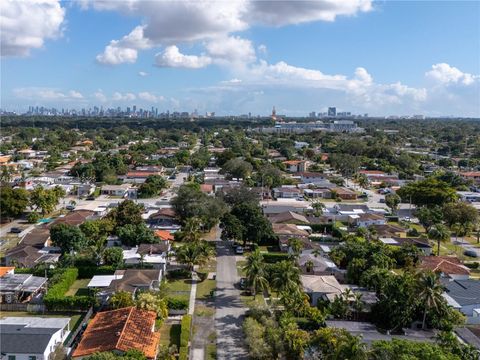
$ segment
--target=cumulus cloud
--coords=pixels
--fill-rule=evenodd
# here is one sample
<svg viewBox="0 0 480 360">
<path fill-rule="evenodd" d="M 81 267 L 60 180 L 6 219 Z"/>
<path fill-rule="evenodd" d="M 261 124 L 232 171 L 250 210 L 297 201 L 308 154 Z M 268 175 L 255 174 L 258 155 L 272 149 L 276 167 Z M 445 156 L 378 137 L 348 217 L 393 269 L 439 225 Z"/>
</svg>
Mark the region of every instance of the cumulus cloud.
<svg viewBox="0 0 480 360">
<path fill-rule="evenodd" d="M 147 39 L 143 36 L 144 26 L 137 26 L 131 33 L 125 36 L 120 40 L 112 40 L 109 45 L 107 45 L 102 53 L 96 56 L 97 62 L 107 65 L 116 65 L 124 63 L 132 63 L 136 62 L 138 55 L 138 50 L 148 49 L 152 46 L 151 41 Z"/>
<path fill-rule="evenodd" d="M 15 97 L 28 100 L 60 101 L 73 100 L 80 100 L 84 98 L 82 94 L 76 90 L 72 90 L 65 92 L 59 90 L 54 88 L 36 87 L 24 87 L 22 88 L 17 88 L 13 89 L 13 93 Z"/>
<path fill-rule="evenodd" d="M 114 92 L 112 96 L 112 100 L 115 101 L 131 101 L 136 99 L 136 98 L 135 94 L 129 93 L 121 94 L 123 93 L 118 92 Z"/>
<path fill-rule="evenodd" d="M 167 47 L 162 53 L 158 53 L 155 58 L 156 59 L 155 64 L 160 67 L 166 67 L 183 68 L 196 69 L 205 67 L 212 63 L 212 59 L 210 57 L 202 55 L 201 56 L 191 55 L 185 55 L 180 52 L 177 46 L 173 45 Z"/>
<path fill-rule="evenodd" d="M 225 63 L 232 63 L 247 64 L 256 60 L 255 50 L 251 41 L 237 36 L 233 36 L 229 37 L 220 37 L 208 42 L 206 45 L 206 49 L 210 57 L 214 59 L 214 61 L 221 64 Z"/>
<path fill-rule="evenodd" d="M 94 98 L 98 101 L 102 102 L 106 102 L 107 101 L 107 97 L 106 96 L 103 92 L 102 90 L 97 90 L 94 94 Z"/>
<path fill-rule="evenodd" d="M 148 73 L 143 71 L 139 71 L 138 74 L 139 76 L 143 77 L 148 76 Z"/>
<path fill-rule="evenodd" d="M 61 5 L 59 0 L 2 0 L 0 3 L 0 34 L 1 52 L 2 56 L 25 56 L 29 55 L 31 49 L 35 49 L 43 47 L 45 40 L 58 38 L 62 33 L 62 26 L 65 16 L 65 10 Z"/>
<path fill-rule="evenodd" d="M 426 77 L 440 84 L 446 84 L 444 85 L 453 84 L 470 85 L 474 83 L 476 79 L 480 78 L 471 74 L 462 72 L 461 70 L 446 63 L 433 64 L 431 70 L 425 73 Z"/>
<path fill-rule="evenodd" d="M 248 53 L 241 53 L 243 59 L 249 62 L 254 54 L 250 41 L 231 36 L 232 33 L 241 32 L 256 24 L 275 26 L 281 26 L 316 21 L 334 21 L 337 16 L 352 16 L 358 13 L 370 11 L 372 7 L 372 0 L 348 0 L 336 1 L 328 0 L 306 1 L 283 1 L 279 2 L 267 1 L 238 0 L 216 2 L 191 0 L 178 1 L 106 0 L 98 1 L 81 0 L 82 8 L 91 8 L 101 11 L 115 11 L 128 15 L 139 16 L 144 19 L 143 25 L 136 28 L 134 36 L 130 34 L 120 40 L 112 40 L 106 47 L 104 53 L 97 56 L 97 60 L 102 63 L 113 64 L 135 62 L 138 55 L 138 50 L 155 46 L 169 46 L 187 42 L 205 41 L 212 51 L 220 52 L 219 59 L 231 59 L 233 55 L 228 56 L 222 49 L 230 46 L 247 49 Z M 217 39 L 224 39 L 228 43 L 222 44 Z M 263 52 L 266 48 L 262 47 L 259 51 Z"/>
<path fill-rule="evenodd" d="M 163 96 L 158 96 L 148 92 L 141 92 L 139 93 L 138 94 L 138 98 L 145 101 L 155 103 L 164 100 Z"/>
</svg>

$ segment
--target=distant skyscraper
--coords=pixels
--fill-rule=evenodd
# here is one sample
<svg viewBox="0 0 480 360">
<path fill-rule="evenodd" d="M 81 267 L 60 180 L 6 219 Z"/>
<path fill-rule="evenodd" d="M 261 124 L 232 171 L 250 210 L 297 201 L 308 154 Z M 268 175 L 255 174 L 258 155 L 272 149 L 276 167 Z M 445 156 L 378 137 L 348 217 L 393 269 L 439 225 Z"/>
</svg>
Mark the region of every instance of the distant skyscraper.
<svg viewBox="0 0 480 360">
<path fill-rule="evenodd" d="M 336 107 L 329 107 L 328 110 L 328 116 L 335 117 L 336 115 Z"/>
</svg>

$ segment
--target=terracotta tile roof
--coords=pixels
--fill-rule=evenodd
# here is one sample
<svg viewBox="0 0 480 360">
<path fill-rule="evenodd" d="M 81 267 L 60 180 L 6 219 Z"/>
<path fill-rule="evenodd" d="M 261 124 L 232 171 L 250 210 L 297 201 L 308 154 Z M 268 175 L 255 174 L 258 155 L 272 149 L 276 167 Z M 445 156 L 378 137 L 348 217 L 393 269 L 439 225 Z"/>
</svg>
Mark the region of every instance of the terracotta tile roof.
<svg viewBox="0 0 480 360">
<path fill-rule="evenodd" d="M 295 165 L 305 162 L 304 160 L 286 160 L 288 161 L 283 161 L 283 164 L 290 165 Z"/>
<path fill-rule="evenodd" d="M 209 193 L 213 191 L 213 185 L 209 184 L 201 184 L 200 186 L 200 190 L 203 192 Z"/>
<path fill-rule="evenodd" d="M 441 272 L 445 274 L 465 275 L 469 275 L 470 271 L 467 267 L 463 265 L 457 257 L 443 256 L 426 256 L 421 258 L 421 263 L 420 267 L 424 269 L 430 270 L 436 272 Z"/>
<path fill-rule="evenodd" d="M 153 311 L 140 310 L 134 307 L 129 307 L 111 311 L 101 312 L 96 315 L 90 322 L 82 337 L 81 341 L 73 353 L 72 357 L 81 357 L 90 355 L 97 352 L 114 351 L 114 350 L 126 352 L 131 349 L 135 349 L 141 351 L 148 358 L 155 358 L 160 337 L 159 333 L 154 331 L 156 315 Z"/>
<path fill-rule="evenodd" d="M 480 177 L 480 171 L 473 171 L 471 172 L 465 172 L 461 173 L 462 176 L 467 177 Z"/>
<path fill-rule="evenodd" d="M 4 276 L 6 274 L 15 269 L 15 267 L 0 267 L 0 277 Z"/>
<path fill-rule="evenodd" d="M 176 216 L 176 215 L 175 211 L 171 208 L 165 208 L 161 209 L 157 212 L 153 214 L 148 218 L 150 219 L 154 219 L 158 217 L 162 217 L 175 218 Z"/>
<path fill-rule="evenodd" d="M 374 170 L 360 170 L 359 172 L 360 174 L 371 175 L 385 175 L 385 173 L 384 171 Z"/>
<path fill-rule="evenodd" d="M 156 230 L 153 234 L 162 240 L 167 241 L 173 241 L 174 239 L 174 237 L 169 231 L 165 230 Z"/>
</svg>

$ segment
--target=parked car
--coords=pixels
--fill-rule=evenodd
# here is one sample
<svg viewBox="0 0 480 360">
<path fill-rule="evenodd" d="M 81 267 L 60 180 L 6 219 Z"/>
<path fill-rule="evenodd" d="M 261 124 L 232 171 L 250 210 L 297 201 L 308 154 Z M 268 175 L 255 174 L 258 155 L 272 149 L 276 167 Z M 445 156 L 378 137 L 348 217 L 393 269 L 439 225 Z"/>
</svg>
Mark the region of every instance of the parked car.
<svg viewBox="0 0 480 360">
<path fill-rule="evenodd" d="M 10 229 L 10 233 L 15 233 L 17 234 L 22 232 L 24 230 L 18 227 L 13 227 Z"/>
<path fill-rule="evenodd" d="M 468 249 L 464 251 L 464 255 L 470 257 L 476 258 L 478 257 L 478 253 L 474 250 L 472 250 Z"/>
<path fill-rule="evenodd" d="M 86 199 L 86 200 L 91 201 L 95 200 L 95 196 L 93 195 L 89 195 Z"/>
<path fill-rule="evenodd" d="M 67 205 L 66 208 L 67 210 L 72 211 L 75 209 L 75 205 Z"/>
<path fill-rule="evenodd" d="M 235 249 L 235 253 L 238 254 L 243 254 L 244 252 L 244 250 L 242 246 L 237 246 Z"/>
</svg>

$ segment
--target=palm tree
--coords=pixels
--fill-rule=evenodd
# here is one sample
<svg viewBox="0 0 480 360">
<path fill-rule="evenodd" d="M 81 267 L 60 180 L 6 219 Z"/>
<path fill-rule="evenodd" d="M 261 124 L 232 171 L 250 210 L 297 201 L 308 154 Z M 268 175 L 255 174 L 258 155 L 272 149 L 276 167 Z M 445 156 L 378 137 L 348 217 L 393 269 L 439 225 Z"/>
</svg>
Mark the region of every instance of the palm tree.
<svg viewBox="0 0 480 360">
<path fill-rule="evenodd" d="M 201 240 L 200 239 L 200 226 L 201 224 L 199 219 L 195 217 L 193 217 L 186 220 L 185 224 L 182 228 L 182 229 L 179 233 L 179 237 L 181 241 L 193 242 Z"/>
<path fill-rule="evenodd" d="M 426 325 L 426 318 L 428 310 L 432 309 L 438 309 L 441 305 L 443 301 L 442 292 L 443 294 L 443 288 L 439 280 L 439 276 L 431 271 L 422 271 L 417 274 L 417 283 L 416 283 L 418 294 L 417 292 L 417 297 L 424 306 L 424 312 L 422 324 L 422 329 L 425 329 Z"/>
<path fill-rule="evenodd" d="M 428 236 L 431 240 L 433 240 L 437 241 L 437 256 L 440 256 L 440 242 L 449 240 L 451 235 L 450 232 L 446 226 L 442 224 L 437 224 L 433 226 L 429 229 Z"/>
<path fill-rule="evenodd" d="M 274 288 L 280 292 L 287 291 L 294 291 L 299 288 L 300 280 L 300 271 L 298 267 L 291 261 L 285 260 L 276 264 L 273 275 L 272 284 Z"/>
<path fill-rule="evenodd" d="M 106 247 L 106 239 L 107 238 L 103 237 L 94 241 L 88 248 L 88 253 L 94 258 L 97 265 L 100 265 L 103 259 L 104 254 Z"/>
<path fill-rule="evenodd" d="M 322 216 L 326 207 L 324 203 L 320 201 L 317 200 L 317 201 L 312 202 L 312 207 L 314 210 L 314 215 L 317 217 Z"/>
<path fill-rule="evenodd" d="M 178 262 L 187 265 L 190 271 L 194 272 L 194 265 L 201 265 L 207 262 L 209 258 L 214 255 L 214 251 L 212 247 L 205 241 L 198 241 L 196 242 L 190 242 L 183 245 L 176 249 L 176 258 Z"/>
<path fill-rule="evenodd" d="M 265 265 L 263 257 L 258 248 L 257 248 L 247 256 L 246 263 L 243 269 L 246 273 L 247 282 L 251 289 L 253 296 L 255 296 L 258 289 L 259 290 L 264 291 L 268 289 L 269 284 L 266 278 Z"/>
<path fill-rule="evenodd" d="M 362 311 L 364 307 L 364 305 L 362 299 L 363 294 L 356 292 L 358 293 L 354 293 L 353 298 L 353 307 L 355 311 L 357 320 L 358 320 L 359 315 Z"/>
<path fill-rule="evenodd" d="M 298 257 L 300 253 L 303 248 L 303 244 L 301 240 L 297 238 L 292 238 L 288 239 L 288 244 L 293 253 L 293 257 L 296 258 Z"/>
</svg>

